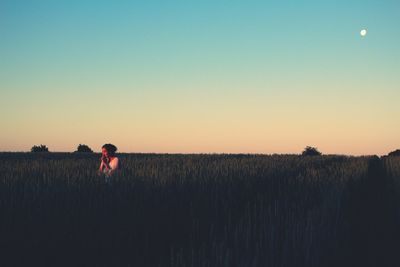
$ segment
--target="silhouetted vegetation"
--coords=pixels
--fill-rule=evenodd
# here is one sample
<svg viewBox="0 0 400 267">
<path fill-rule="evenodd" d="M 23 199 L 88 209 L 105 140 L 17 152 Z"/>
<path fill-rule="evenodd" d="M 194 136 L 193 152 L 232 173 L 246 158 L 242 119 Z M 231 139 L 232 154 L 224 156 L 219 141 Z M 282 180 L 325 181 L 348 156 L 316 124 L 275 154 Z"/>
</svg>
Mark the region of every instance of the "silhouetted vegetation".
<svg viewBox="0 0 400 267">
<path fill-rule="evenodd" d="M 79 144 L 76 151 L 74 152 L 89 153 L 93 153 L 92 149 L 88 146 L 84 144 Z"/>
<path fill-rule="evenodd" d="M 49 152 L 48 147 L 42 144 L 40 145 L 35 145 L 31 148 L 31 152 Z"/>
<path fill-rule="evenodd" d="M 388 156 L 400 156 L 400 149 L 393 151 L 388 154 Z"/>
<path fill-rule="evenodd" d="M 111 186 L 96 174 L 99 162 L 98 154 L 68 153 L 0 153 L 0 167 L 2 174 L 0 181 L 0 266 L 175 266 L 276 266 L 316 267 L 357 266 L 400 266 L 398 254 L 400 207 L 400 157 L 387 157 L 383 162 L 377 157 L 357 157 L 335 156 L 307 157 L 292 155 L 189 155 L 157 154 L 119 154 L 125 165 Z"/>
<path fill-rule="evenodd" d="M 302 153 L 303 156 L 318 156 L 322 155 L 322 153 L 318 151 L 318 149 L 314 147 L 308 146 L 307 146 Z"/>
</svg>

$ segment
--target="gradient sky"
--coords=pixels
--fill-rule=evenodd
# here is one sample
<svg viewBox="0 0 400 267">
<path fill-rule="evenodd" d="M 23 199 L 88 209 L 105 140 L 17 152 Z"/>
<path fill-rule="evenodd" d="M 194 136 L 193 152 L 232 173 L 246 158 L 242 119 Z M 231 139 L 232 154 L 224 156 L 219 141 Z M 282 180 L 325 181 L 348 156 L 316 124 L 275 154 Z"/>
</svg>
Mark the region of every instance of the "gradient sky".
<svg viewBox="0 0 400 267">
<path fill-rule="evenodd" d="M 307 145 L 315 146 L 324 153 L 351 154 L 385 154 L 400 147 L 400 1 L 341 0 L 331 1 L 251 1 L 223 0 L 182 1 L 170 0 L 123 1 L 75 0 L 56 1 L 0 0 L 0 151 L 27 151 L 35 144 L 46 144 L 50 151 L 74 151 L 79 143 L 85 143 L 98 152 L 104 143 L 113 142 L 121 152 L 215 153 L 299 153 Z M 368 28 L 368 35 L 362 39 L 359 31 Z"/>
</svg>

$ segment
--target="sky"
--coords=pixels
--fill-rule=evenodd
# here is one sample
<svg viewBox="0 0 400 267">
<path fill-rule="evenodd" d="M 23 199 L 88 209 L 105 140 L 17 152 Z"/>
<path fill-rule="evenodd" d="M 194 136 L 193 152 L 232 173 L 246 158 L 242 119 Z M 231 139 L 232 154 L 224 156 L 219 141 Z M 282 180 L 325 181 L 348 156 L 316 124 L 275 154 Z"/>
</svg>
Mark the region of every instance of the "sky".
<svg viewBox="0 0 400 267">
<path fill-rule="evenodd" d="M 0 0 L 0 151 L 29 151 L 34 144 L 46 144 L 50 151 L 74 151 L 78 144 L 86 144 L 98 152 L 104 143 L 114 143 L 120 152 L 195 153 L 299 153 L 308 145 L 316 147 L 325 154 L 382 155 L 400 147 L 400 15 L 400 2 L 384 0 L 287 1 L 219 0 L 186 1 L 180 0 L 137 1 L 65 0 L 56 1 Z M 360 35 L 361 29 L 369 30 L 365 38 Z"/>
</svg>

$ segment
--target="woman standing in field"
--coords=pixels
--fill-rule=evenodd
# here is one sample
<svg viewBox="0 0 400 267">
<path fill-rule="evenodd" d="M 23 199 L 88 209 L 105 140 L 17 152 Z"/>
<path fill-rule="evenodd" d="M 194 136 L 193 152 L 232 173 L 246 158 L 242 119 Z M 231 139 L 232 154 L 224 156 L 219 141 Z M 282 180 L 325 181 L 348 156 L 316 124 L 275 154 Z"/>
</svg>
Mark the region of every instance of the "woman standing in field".
<svg viewBox="0 0 400 267">
<path fill-rule="evenodd" d="M 99 175 L 104 174 L 106 178 L 106 182 L 109 182 L 112 175 L 117 172 L 120 168 L 120 163 L 118 158 L 115 154 L 116 150 L 117 152 L 117 147 L 112 144 L 104 144 L 102 147 L 102 152 L 101 163 L 98 172 Z"/>
</svg>

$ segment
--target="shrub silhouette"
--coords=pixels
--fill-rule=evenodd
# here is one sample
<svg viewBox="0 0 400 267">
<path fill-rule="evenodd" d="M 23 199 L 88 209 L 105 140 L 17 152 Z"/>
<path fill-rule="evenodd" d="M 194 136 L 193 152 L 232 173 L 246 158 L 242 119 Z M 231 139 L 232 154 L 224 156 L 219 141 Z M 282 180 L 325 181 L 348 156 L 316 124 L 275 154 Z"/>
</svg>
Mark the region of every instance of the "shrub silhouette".
<svg viewBox="0 0 400 267">
<path fill-rule="evenodd" d="M 75 152 L 91 153 L 93 153 L 92 149 L 88 146 L 84 144 L 79 144 L 76 151 Z"/>
<path fill-rule="evenodd" d="M 388 154 L 388 156 L 400 156 L 400 149 L 396 149 L 398 150 L 393 151 Z"/>
<path fill-rule="evenodd" d="M 317 156 L 322 155 L 322 153 L 318 151 L 318 149 L 314 147 L 308 146 L 307 146 L 302 153 L 303 156 Z"/>
<path fill-rule="evenodd" d="M 46 145 L 40 144 L 42 145 L 35 145 L 31 148 L 31 152 L 49 152 L 48 147 Z"/>
</svg>

